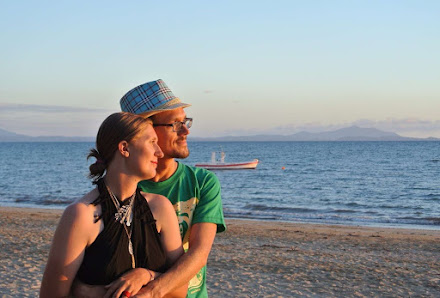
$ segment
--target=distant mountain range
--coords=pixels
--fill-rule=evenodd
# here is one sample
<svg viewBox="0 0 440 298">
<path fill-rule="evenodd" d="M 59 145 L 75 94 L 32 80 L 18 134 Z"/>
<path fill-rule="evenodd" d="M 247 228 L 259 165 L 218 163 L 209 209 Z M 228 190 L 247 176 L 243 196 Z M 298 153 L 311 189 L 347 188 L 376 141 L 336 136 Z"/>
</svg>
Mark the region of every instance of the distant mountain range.
<svg viewBox="0 0 440 298">
<path fill-rule="evenodd" d="M 289 135 L 264 135 L 242 136 L 230 136 L 220 137 L 204 138 L 192 137 L 191 140 L 198 141 L 440 141 L 440 138 L 416 138 L 404 137 L 392 132 L 387 132 L 372 128 L 363 128 L 355 126 L 349 127 L 331 131 L 316 133 L 305 132 L 305 131 Z"/>
<path fill-rule="evenodd" d="M 193 141 L 280 141 L 440 141 L 440 138 L 416 138 L 404 137 L 392 132 L 387 132 L 372 128 L 363 128 L 355 126 L 348 127 L 336 130 L 317 133 L 304 132 L 288 135 L 264 135 L 242 136 L 230 136 L 203 138 L 190 136 L 189 139 Z M 18 134 L 4 130 L 0 128 L 0 142 L 94 142 L 96 137 L 74 137 L 52 136 L 46 136 L 34 137 Z"/>
<path fill-rule="evenodd" d="M 19 134 L 14 133 L 0 128 L 0 142 L 94 142 L 96 137 L 74 137 L 54 136 L 41 136 L 35 137 Z"/>
</svg>

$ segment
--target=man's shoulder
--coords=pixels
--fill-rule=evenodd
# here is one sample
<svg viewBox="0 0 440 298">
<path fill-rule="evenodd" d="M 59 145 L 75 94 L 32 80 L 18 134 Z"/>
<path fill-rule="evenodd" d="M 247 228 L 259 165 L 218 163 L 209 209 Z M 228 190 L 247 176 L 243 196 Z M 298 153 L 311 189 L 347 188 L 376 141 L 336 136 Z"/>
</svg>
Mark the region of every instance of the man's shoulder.
<svg viewBox="0 0 440 298">
<path fill-rule="evenodd" d="M 161 192 L 173 188 L 174 185 L 178 185 L 182 183 L 186 185 L 191 185 L 197 188 L 201 188 L 208 187 L 208 185 L 214 186 L 221 185 L 216 175 L 212 172 L 203 168 L 196 167 L 187 165 L 180 162 L 177 170 L 169 179 L 160 182 L 156 182 L 149 180 L 140 181 L 139 185 L 142 190 L 149 192 Z"/>
<path fill-rule="evenodd" d="M 213 173 L 203 168 L 192 166 L 179 162 L 179 166 L 183 168 L 181 169 L 184 171 L 188 171 L 196 173 L 198 173 L 206 175 L 213 174 Z"/>
<path fill-rule="evenodd" d="M 202 182 L 206 180 L 210 180 L 217 181 L 218 183 L 218 179 L 216 175 L 212 172 L 206 169 L 198 167 L 192 166 L 187 165 L 182 163 L 179 163 L 180 167 L 182 167 L 182 171 L 180 172 L 183 177 L 188 177 L 192 176 L 196 177 L 199 182 Z"/>
</svg>

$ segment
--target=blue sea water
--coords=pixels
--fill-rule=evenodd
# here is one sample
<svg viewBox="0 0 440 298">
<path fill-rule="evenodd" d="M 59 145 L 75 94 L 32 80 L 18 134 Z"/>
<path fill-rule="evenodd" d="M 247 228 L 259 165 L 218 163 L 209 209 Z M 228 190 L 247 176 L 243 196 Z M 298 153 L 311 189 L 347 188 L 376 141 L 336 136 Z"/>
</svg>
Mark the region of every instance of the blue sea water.
<svg viewBox="0 0 440 298">
<path fill-rule="evenodd" d="M 215 171 L 221 183 L 225 217 L 285 221 L 409 228 L 440 229 L 440 142 L 220 142 L 190 142 L 190 157 L 182 161 L 189 165 L 210 160 L 211 152 L 223 149 L 229 162 L 250 160 L 256 158 L 261 161 L 256 170 Z M 92 161 L 87 161 L 86 156 L 93 143 L 0 143 L 0 205 L 54 208 L 63 208 L 72 201 L 88 192 L 93 187 L 87 176 L 88 166 Z"/>
</svg>

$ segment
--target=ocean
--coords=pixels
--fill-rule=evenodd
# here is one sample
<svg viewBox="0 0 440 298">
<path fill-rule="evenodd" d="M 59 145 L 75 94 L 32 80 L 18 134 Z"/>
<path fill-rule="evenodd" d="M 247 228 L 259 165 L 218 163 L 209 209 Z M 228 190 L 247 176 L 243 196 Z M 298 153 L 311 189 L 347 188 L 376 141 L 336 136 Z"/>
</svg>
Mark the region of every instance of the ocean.
<svg viewBox="0 0 440 298">
<path fill-rule="evenodd" d="M 215 171 L 221 183 L 224 212 L 227 218 L 234 218 L 313 223 L 429 229 L 440 230 L 440 142 L 190 142 L 190 158 L 180 161 L 189 165 L 210 161 L 212 151 L 225 150 L 227 163 L 259 159 L 260 163 L 255 170 Z M 88 166 L 93 160 L 87 161 L 86 156 L 93 143 L 60 143 L 0 143 L 0 206 L 63 208 L 92 189 L 92 185 L 87 176 Z"/>
</svg>

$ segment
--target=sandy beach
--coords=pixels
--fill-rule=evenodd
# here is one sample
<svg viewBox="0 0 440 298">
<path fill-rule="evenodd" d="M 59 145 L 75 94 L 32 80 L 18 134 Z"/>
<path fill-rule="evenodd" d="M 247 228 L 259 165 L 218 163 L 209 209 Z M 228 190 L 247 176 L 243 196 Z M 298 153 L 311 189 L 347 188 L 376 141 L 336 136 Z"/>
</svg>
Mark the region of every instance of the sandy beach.
<svg viewBox="0 0 440 298">
<path fill-rule="evenodd" d="M 217 236 L 208 264 L 208 289 L 211 297 L 386 297 L 440 297 L 440 231 L 377 228 L 249 221 L 245 220 L 227 220 L 228 231 Z M 0 257 L 0 289 L 1 297 L 37 297 L 40 284 L 52 236 L 62 211 L 56 210 L 0 207 Z"/>
</svg>

